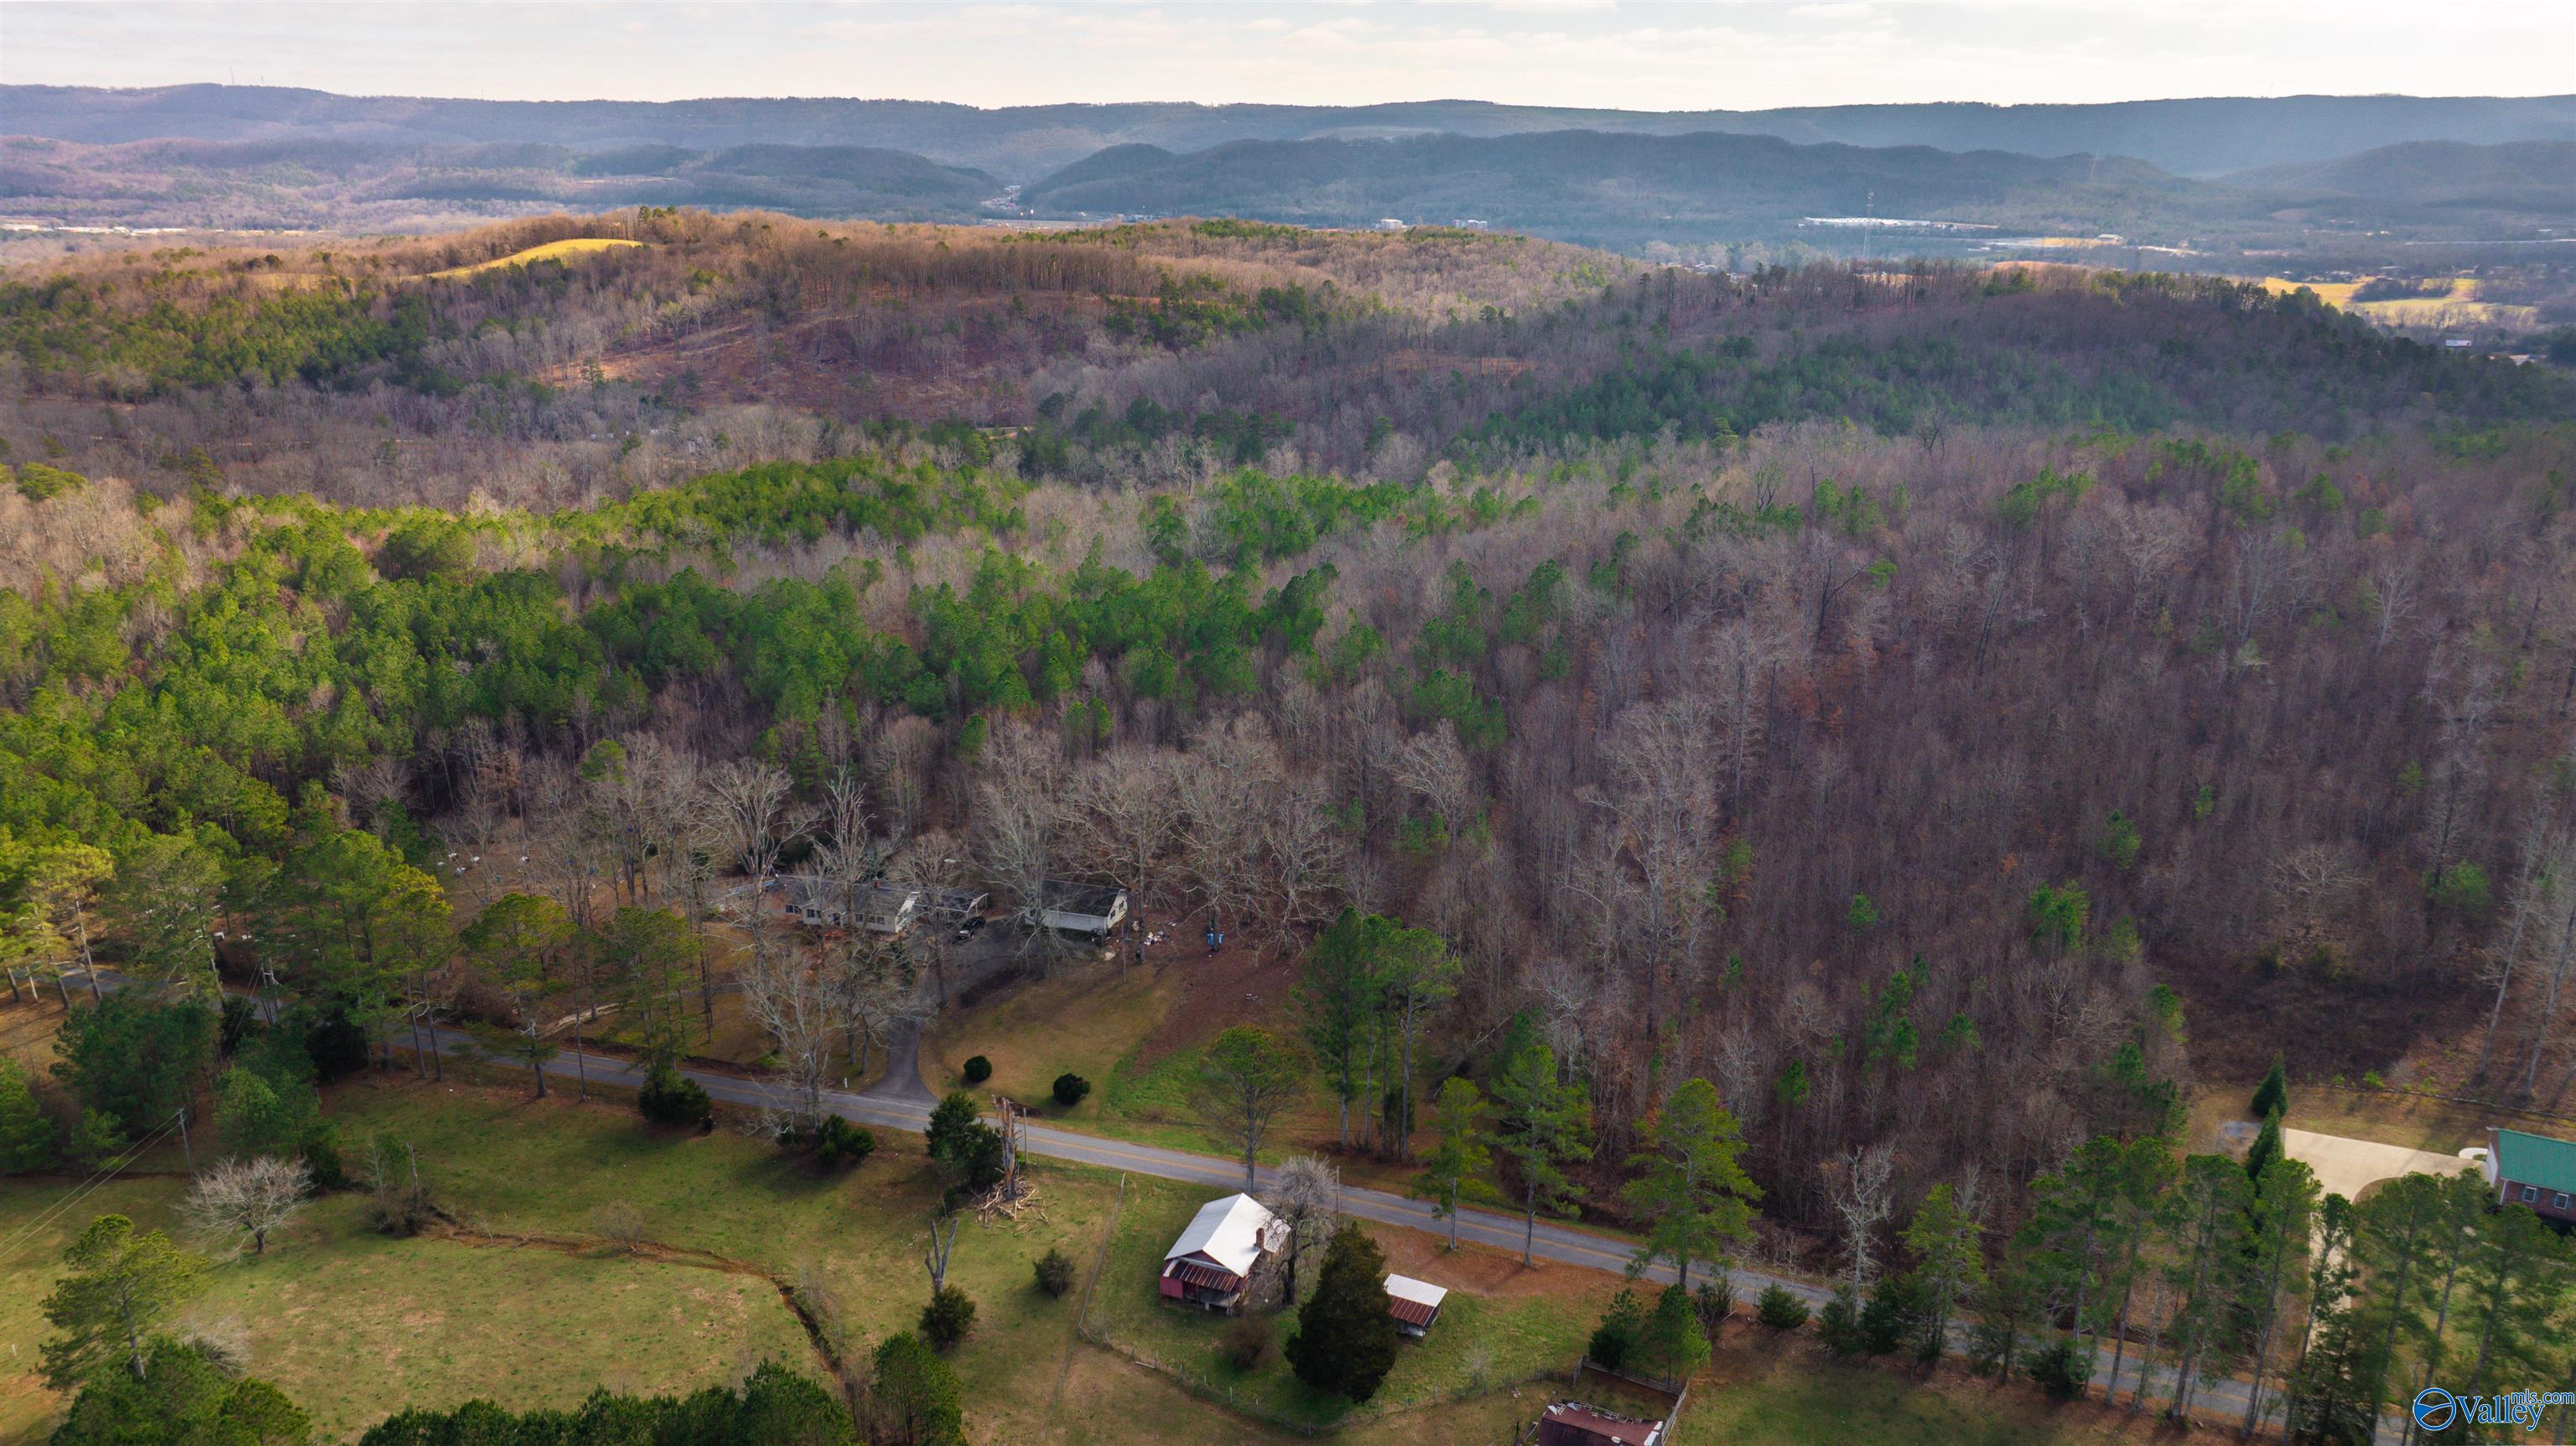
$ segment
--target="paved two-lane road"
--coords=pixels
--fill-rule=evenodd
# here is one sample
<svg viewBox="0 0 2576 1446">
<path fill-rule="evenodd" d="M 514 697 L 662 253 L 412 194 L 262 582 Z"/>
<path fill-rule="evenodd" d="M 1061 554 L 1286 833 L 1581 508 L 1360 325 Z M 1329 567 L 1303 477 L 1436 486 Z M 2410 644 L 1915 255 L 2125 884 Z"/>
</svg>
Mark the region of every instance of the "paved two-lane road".
<svg viewBox="0 0 2576 1446">
<path fill-rule="evenodd" d="M 1024 1148 L 1033 1155 L 1226 1190 L 1244 1188 L 1241 1162 L 1030 1123 L 1023 1126 Z M 1528 1229 L 1530 1253 L 1535 1259 L 1615 1273 L 1630 1267 L 1630 1248 L 1613 1239 L 1543 1220 L 1530 1230 L 1520 1218 L 1463 1207 L 1458 1213 L 1459 1239 L 1517 1253 Z M 887 1129 L 922 1130 L 930 1112 L 929 1092 L 908 1059 L 896 1058 L 899 1065 L 867 1092 L 825 1091 L 824 1107 L 854 1122 Z M 1375 1222 L 1445 1235 L 1449 1225 L 1424 1202 L 1374 1189 L 1346 1186 L 1341 1197 L 1344 1212 Z M 564 1051 L 546 1064 L 549 1074 L 569 1078 L 585 1070 L 592 1082 L 640 1089 L 644 1072 L 633 1061 Z M 755 1108 L 780 1102 L 782 1088 L 709 1071 L 683 1071 L 722 1103 Z M 2239 1379 L 2212 1376 L 2195 1386 L 2195 1407 L 2204 1420 L 2234 1421 L 2245 1409 L 2248 1386 Z M 1738 1299 L 1750 1299 L 1771 1286 L 1779 1285 L 1815 1308 L 1829 1299 L 1829 1291 L 1811 1283 L 1737 1267 L 1728 1271 Z M 475 1051 L 467 1035 L 439 1029 L 436 1044 L 445 1054 Z M 1659 1260 L 1642 1272 L 1646 1279 L 1669 1283 L 1676 1272 Z M 2098 1349 L 2094 1380 L 2108 1381 L 2112 1352 Z M 2138 1350 L 2129 1350 L 2122 1386 L 2134 1390 Z M 2399 1438 L 2394 1420 L 2385 1420 L 2378 1435 L 2383 1442 Z M 1265 1166 L 1256 1173 L 1256 1188 L 1269 1183 L 1274 1173 Z M 1951 1350 L 1964 1352 L 1964 1330 L 1954 1330 Z"/>
</svg>

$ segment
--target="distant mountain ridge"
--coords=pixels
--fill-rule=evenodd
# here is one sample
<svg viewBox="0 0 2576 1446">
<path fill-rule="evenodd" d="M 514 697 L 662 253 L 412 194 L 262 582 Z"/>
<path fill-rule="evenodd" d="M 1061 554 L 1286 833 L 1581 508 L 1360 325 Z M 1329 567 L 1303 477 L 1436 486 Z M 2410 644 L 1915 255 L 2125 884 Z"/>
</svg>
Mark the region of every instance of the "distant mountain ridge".
<svg viewBox="0 0 2576 1446">
<path fill-rule="evenodd" d="M 2417 140 L 2317 162 L 2268 167 L 2225 177 L 2230 184 L 2274 192 L 2318 192 L 2370 198 L 2382 205 L 2415 210 L 2467 206 L 2561 214 L 2576 204 L 2576 142 L 2520 142 L 2484 146 Z"/>
<path fill-rule="evenodd" d="M 286 137 L 231 140 L 165 139 L 109 146 L 17 137 L 0 149 L 0 207 L 102 223 L 292 229 L 396 224 L 427 213 L 466 217 L 520 214 L 532 209 L 599 210 L 638 205 L 775 210 L 808 215 L 944 221 L 969 221 L 1002 184 L 981 171 L 939 165 L 914 154 L 872 147 L 751 144 L 708 153 L 665 145 L 582 153 L 560 145 L 518 140 L 438 147 L 375 140 Z"/>
<path fill-rule="evenodd" d="M 0 86 L 0 133 L 106 145 L 151 140 L 349 139 L 438 146 L 533 141 L 585 150 L 660 145 L 710 152 L 748 144 L 863 146 L 909 152 L 935 162 L 1027 184 L 1108 147 L 1136 143 L 1193 152 L 1240 140 L 1307 140 L 1338 133 L 1488 136 L 1575 129 L 1645 135 L 1715 132 L 1777 136 L 1792 143 L 2129 156 L 2181 176 L 2205 176 L 2327 161 L 2363 150 L 2420 140 L 2480 144 L 2576 140 L 2576 95 L 2529 97 L 2300 96 L 2012 106 L 1971 103 L 1805 107 L 1758 111 L 1654 112 L 1520 106 L 1448 100 L 1347 107 L 1130 103 L 984 109 L 947 103 L 860 99 L 708 99 L 672 102 L 527 102 L 344 96 L 314 90 L 200 85 L 124 90 L 16 84 Z"/>
<path fill-rule="evenodd" d="M 1040 214 L 1207 214 L 1324 225 L 1367 224 L 1381 217 L 1414 222 L 1469 218 L 1585 244 L 1634 249 L 1641 242 L 1816 238 L 1802 217 L 1860 215 L 1989 225 L 2007 231 L 2088 237 L 2107 232 L 2162 244 L 2213 231 L 2274 242 L 2313 228 L 2370 229 L 2401 219 L 2427 236 L 2576 220 L 2576 184 L 2567 173 L 2576 142 L 2480 147 L 2430 143 L 2436 158 L 2405 146 L 2218 182 L 2175 176 L 2137 159 L 1792 143 L 1775 137 L 1716 133 L 1652 136 L 1566 131 L 1494 137 L 1433 136 L 1390 140 L 1240 141 L 1184 155 L 1145 145 L 1107 148 L 1027 188 L 1017 199 Z"/>
</svg>

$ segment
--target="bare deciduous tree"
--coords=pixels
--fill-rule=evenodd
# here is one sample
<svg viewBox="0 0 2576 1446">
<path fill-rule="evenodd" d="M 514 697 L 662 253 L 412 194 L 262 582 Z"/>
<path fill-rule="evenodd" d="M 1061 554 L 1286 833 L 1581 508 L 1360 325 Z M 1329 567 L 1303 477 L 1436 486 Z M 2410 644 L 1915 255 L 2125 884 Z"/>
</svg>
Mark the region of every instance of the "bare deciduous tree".
<svg viewBox="0 0 2576 1446">
<path fill-rule="evenodd" d="M 311 1184 L 310 1171 L 304 1163 L 270 1156 L 222 1159 L 194 1180 L 183 1209 L 191 1224 L 208 1236 L 225 1240 L 236 1253 L 246 1241 L 254 1254 L 264 1254 L 267 1237 L 293 1219 L 308 1202 Z"/>
<path fill-rule="evenodd" d="M 1893 1209 L 1892 1179 L 1895 1160 L 1893 1145 L 1884 1143 L 1852 1149 L 1838 1159 L 1826 1162 L 1825 1168 L 1834 1175 L 1834 1207 L 1843 1224 L 1851 1273 L 1850 1288 L 1855 1299 L 1865 1293 L 1873 1278 L 1877 1228 L 1888 1219 Z"/>
</svg>

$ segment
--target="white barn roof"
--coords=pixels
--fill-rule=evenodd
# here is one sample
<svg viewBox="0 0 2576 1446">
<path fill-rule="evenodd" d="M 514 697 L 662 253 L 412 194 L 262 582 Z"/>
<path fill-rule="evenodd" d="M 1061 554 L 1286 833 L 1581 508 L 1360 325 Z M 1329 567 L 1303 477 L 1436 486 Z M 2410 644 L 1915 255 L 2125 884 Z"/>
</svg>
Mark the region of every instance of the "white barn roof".
<svg viewBox="0 0 2576 1446">
<path fill-rule="evenodd" d="M 1194 1254 L 1206 1256 L 1237 1276 L 1249 1276 L 1278 1224 L 1275 1216 L 1249 1195 L 1240 1193 L 1215 1200 L 1203 1205 L 1164 1258 L 1167 1262 Z"/>
</svg>

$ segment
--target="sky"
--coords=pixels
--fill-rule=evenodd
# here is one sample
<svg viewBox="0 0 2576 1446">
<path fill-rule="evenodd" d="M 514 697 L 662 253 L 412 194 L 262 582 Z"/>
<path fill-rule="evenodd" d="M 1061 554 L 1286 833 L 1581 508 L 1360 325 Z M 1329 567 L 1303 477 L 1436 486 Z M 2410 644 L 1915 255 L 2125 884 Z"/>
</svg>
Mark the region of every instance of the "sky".
<svg viewBox="0 0 2576 1446">
<path fill-rule="evenodd" d="M 0 82 L 119 86 L 212 82 L 298 86 L 352 94 L 528 99 L 676 100 L 712 96 L 859 96 L 951 101 L 982 106 L 1144 100 L 1342 104 L 1443 98 L 1650 110 L 1952 100 L 2022 103 L 2310 93 L 2552 94 L 2576 91 L 2576 0 L 1726 0 L 1076 0 L 1009 4 L 852 0 L 848 3 L 548 3 L 445 0 L 436 4 L 8 0 L 0 5 Z"/>
</svg>

